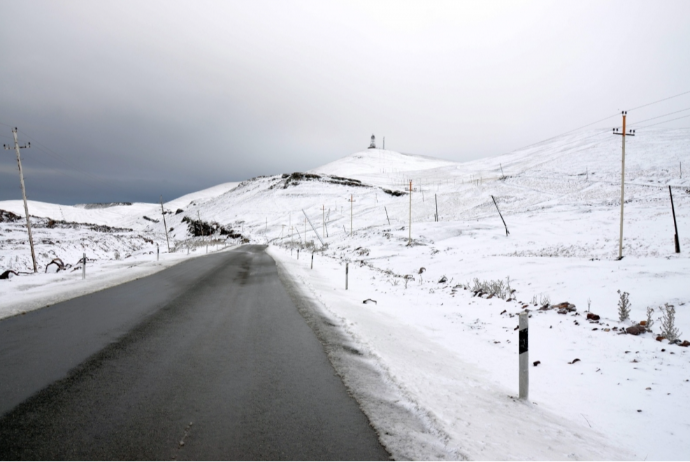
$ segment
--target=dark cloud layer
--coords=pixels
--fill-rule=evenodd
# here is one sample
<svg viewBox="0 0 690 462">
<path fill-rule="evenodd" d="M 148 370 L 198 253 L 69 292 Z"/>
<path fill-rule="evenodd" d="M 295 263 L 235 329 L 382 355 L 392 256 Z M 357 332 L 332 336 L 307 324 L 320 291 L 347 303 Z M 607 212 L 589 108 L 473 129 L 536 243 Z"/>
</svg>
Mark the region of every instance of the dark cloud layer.
<svg viewBox="0 0 690 462">
<path fill-rule="evenodd" d="M 108 201 L 154 201 L 161 195 L 171 198 L 219 183 L 268 174 L 313 168 L 365 147 L 371 133 L 386 137 L 388 148 L 461 161 L 506 152 L 635 106 L 688 90 L 690 71 L 690 3 L 639 1 L 609 2 L 358 2 L 254 1 L 228 2 L 120 1 L 100 2 L 78 1 L 9 1 L 0 2 L 0 143 L 11 143 L 10 126 L 19 126 L 20 142 L 32 141 L 32 149 L 22 151 L 30 199 L 64 203 Z M 21 198 L 13 152 L 4 150 L 0 162 L 0 200 Z M 637 120 L 690 106 L 689 96 L 637 111 Z M 599 125 L 614 126 L 618 121 L 614 118 Z M 667 126 L 689 125 L 685 120 Z"/>
</svg>

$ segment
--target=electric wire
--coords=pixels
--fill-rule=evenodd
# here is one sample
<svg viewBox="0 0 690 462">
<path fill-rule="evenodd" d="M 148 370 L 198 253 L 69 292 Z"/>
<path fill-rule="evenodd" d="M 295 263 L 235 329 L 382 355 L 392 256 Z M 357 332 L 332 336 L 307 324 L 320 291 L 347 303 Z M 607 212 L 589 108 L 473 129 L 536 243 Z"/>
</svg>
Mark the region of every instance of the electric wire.
<svg viewBox="0 0 690 462">
<path fill-rule="evenodd" d="M 642 123 L 664 117 L 683 112 L 690 110 L 690 108 L 686 108 L 681 110 L 661 115 L 635 122 L 637 124 Z"/>
<path fill-rule="evenodd" d="M 648 125 L 640 126 L 636 127 L 636 129 L 642 128 L 646 128 L 662 124 L 678 120 L 683 119 L 690 117 L 690 115 L 685 115 L 687 116 L 684 116 L 668 120 L 652 124 Z"/>
<path fill-rule="evenodd" d="M 690 94 L 690 91 L 685 91 L 685 92 L 672 96 L 665 98 L 633 108 L 627 110 L 628 112 L 652 105 L 655 104 L 678 97 L 688 94 Z"/>
</svg>

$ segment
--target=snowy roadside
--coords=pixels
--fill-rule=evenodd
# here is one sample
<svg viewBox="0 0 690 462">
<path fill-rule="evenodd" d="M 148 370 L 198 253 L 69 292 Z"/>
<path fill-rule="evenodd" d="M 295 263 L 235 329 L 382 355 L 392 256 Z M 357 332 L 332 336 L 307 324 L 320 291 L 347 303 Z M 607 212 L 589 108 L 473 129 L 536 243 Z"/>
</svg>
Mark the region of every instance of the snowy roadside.
<svg viewBox="0 0 690 462">
<path fill-rule="evenodd" d="M 105 260 L 87 264 L 87 277 L 83 280 L 81 270 L 72 272 L 68 271 L 53 273 L 39 273 L 16 277 L 0 281 L 3 296 L 0 300 L 0 319 L 35 310 L 151 275 L 189 259 L 207 255 L 200 250 L 189 255 L 183 252 L 167 254 L 161 252 L 158 262 L 153 255 L 139 255 L 123 260 Z M 238 246 L 231 246 L 217 251 L 230 251 Z"/>
<path fill-rule="evenodd" d="M 295 259 L 288 250 L 273 246 L 267 251 L 305 291 L 310 292 L 328 317 L 336 320 L 349 335 L 357 348 L 375 361 L 392 388 L 399 390 L 411 409 L 427 425 L 426 436 L 436 439 L 412 454 L 407 444 L 406 432 L 413 434 L 420 433 L 418 428 L 405 428 L 405 422 L 387 422 L 388 415 L 376 415 L 381 410 L 367 402 L 360 403 L 392 454 L 424 459 L 455 458 L 504 460 L 509 459 L 594 459 L 603 460 L 643 458 L 621 448 L 626 442 L 609 440 L 603 428 L 590 429 L 585 421 L 574 422 L 560 414 L 557 406 L 543 405 L 538 397 L 525 404 L 513 398 L 517 392 L 494 381 L 487 368 L 517 368 L 517 353 L 510 366 L 504 363 L 504 357 L 492 358 L 488 351 L 482 368 L 464 356 L 481 354 L 481 348 L 465 349 L 437 342 L 433 331 L 419 327 L 401 312 L 418 311 L 417 317 L 434 316 L 428 312 L 418 313 L 426 303 L 422 291 L 410 287 L 405 295 L 384 297 L 377 293 L 377 303 L 362 304 L 373 295 L 368 283 L 376 273 L 365 266 L 350 265 L 350 290 L 344 291 L 344 268 L 337 260 L 316 256 L 315 269 L 309 270 L 309 258 Z M 348 384 L 348 375 L 354 372 L 346 369 L 338 371 Z M 563 389 L 563 400 L 569 400 L 574 390 Z M 472 334 L 471 342 L 478 343 Z"/>
</svg>

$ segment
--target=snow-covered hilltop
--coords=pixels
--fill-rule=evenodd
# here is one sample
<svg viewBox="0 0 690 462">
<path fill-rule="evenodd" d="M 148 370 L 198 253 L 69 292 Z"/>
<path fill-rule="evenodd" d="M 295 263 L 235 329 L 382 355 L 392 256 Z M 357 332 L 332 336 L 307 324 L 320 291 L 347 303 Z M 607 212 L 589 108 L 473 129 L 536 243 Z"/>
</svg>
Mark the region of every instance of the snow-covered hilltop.
<svg viewBox="0 0 690 462">
<path fill-rule="evenodd" d="M 426 431 L 440 452 L 416 453 L 410 447 L 397 453 L 400 457 L 539 458 L 624 458 L 679 459 L 690 455 L 690 355 L 687 348 L 654 340 L 660 332 L 661 305 L 673 304 L 682 339 L 690 337 L 690 129 L 642 129 L 627 141 L 623 261 L 617 261 L 620 205 L 621 141 L 607 130 L 581 131 L 500 156 L 462 163 L 379 149 L 365 150 L 307 172 L 291 172 L 220 185 L 163 204 L 172 252 L 180 258 L 205 252 L 205 243 L 271 243 L 272 254 L 290 270 L 377 363 L 426 422 Z M 29 202 L 40 273 L 54 257 L 74 265 L 85 251 L 92 265 L 155 259 L 156 244 L 168 256 L 160 204 L 138 204 L 88 208 Z M 518 437 L 512 436 L 521 412 L 507 396 L 517 394 L 516 314 L 526 307 L 531 310 L 530 358 L 541 365 L 530 368 L 534 422 Z M 21 201 L 0 201 L 0 270 L 30 271 L 31 263 Z M 618 335 L 647 317 L 647 307 L 654 307 L 652 334 Z M 631 320 L 618 321 L 619 291 L 628 292 L 632 305 Z M 676 255 L 668 186 L 672 186 L 682 253 Z M 291 259 L 290 246 L 316 251 L 314 270 L 307 270 L 308 259 Z M 492 283 L 511 287 L 495 297 L 469 290 Z M 18 283 L 40 276 L 24 275 L 2 283 L 3 293 L 18 294 Z M 389 447 L 403 448 L 406 436 L 393 433 L 387 437 Z M 342 291 L 345 262 L 350 263 L 350 291 Z M 409 180 L 412 184 L 412 246 L 409 241 Z M 492 196 L 500 209 L 510 234 L 506 233 Z M 304 213 L 327 246 L 322 247 Z M 587 320 L 587 310 L 601 317 Z M 608 442 L 595 435 L 607 434 Z"/>
</svg>

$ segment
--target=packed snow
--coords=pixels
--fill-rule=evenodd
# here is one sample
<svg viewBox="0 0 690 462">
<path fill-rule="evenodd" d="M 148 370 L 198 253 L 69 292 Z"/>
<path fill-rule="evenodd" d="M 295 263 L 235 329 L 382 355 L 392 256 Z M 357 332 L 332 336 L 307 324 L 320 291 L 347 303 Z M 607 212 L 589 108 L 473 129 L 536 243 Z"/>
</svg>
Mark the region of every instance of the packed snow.
<svg viewBox="0 0 690 462">
<path fill-rule="evenodd" d="M 84 251 L 91 264 L 123 273 L 127 261 L 155 261 L 156 244 L 161 250 L 161 261 L 202 254 L 208 241 L 217 247 L 244 242 L 265 243 L 281 268 L 326 317 L 339 326 L 358 353 L 352 361 L 368 361 L 400 405 L 419 418 L 414 425 L 391 421 L 374 399 L 359 400 L 389 450 L 398 458 L 437 459 L 687 459 L 690 449 L 690 355 L 687 348 L 660 337 L 663 308 L 673 305 L 680 341 L 690 338 L 689 230 L 690 182 L 680 170 L 690 164 L 690 129 L 641 129 L 627 141 L 623 259 L 617 261 L 620 211 L 621 139 L 601 130 L 582 131 L 502 156 L 461 163 L 377 149 L 364 150 L 310 171 L 263 177 L 225 185 L 164 204 L 171 248 L 168 255 L 160 204 L 139 204 L 86 208 L 29 202 L 41 272 L 55 256 L 74 266 L 63 273 L 19 276 L 2 281 L 4 316 L 18 312 L 5 307 L 24 301 L 45 283 L 40 278 L 61 277 L 56 287 L 82 277 L 72 270 Z M 4 201 L 0 208 L 23 218 L 0 222 L 0 269 L 32 270 L 21 201 Z M 528 402 L 518 400 L 517 314 L 529 309 L 530 389 Z M 345 367 L 335 365 L 356 397 L 367 396 L 363 384 Z M 632 335 L 625 330 L 647 319 L 647 307 L 653 308 L 651 332 Z M 675 253 L 669 186 L 673 192 L 681 253 Z M 619 321 L 620 292 L 630 294 L 631 319 Z M 213 236 L 191 236 L 195 221 L 209 225 Z M 498 295 L 487 293 L 490 282 Z M 349 289 L 345 290 L 346 263 Z"/>
</svg>

